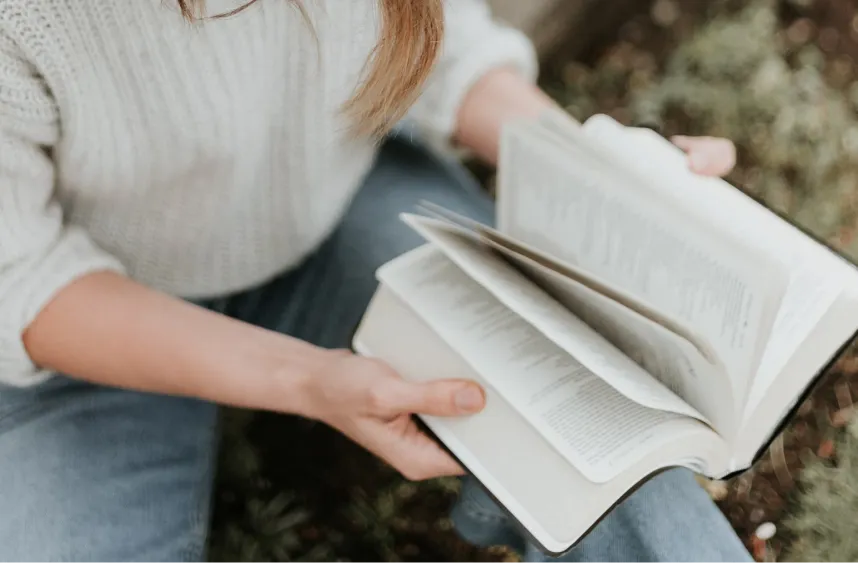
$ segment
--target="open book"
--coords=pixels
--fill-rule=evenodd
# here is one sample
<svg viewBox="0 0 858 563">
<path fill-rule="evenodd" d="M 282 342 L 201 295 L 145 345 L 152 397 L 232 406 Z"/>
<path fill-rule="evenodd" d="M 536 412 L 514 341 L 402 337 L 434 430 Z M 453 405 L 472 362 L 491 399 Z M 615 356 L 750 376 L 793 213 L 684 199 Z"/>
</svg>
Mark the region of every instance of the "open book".
<svg viewBox="0 0 858 563">
<path fill-rule="evenodd" d="M 487 408 L 477 416 L 458 419 L 423 418 L 423 422 L 547 553 L 566 552 L 631 490 L 664 468 L 685 467 L 711 478 L 723 478 L 752 466 L 813 382 L 858 330 L 858 268 L 724 181 L 692 174 L 681 151 L 651 130 L 627 128 L 604 116 L 594 116 L 581 127 L 558 110 L 541 119 L 510 124 L 504 131 L 499 165 L 497 227 L 480 224 L 429 203 L 401 218 L 427 240 L 425 245 L 383 266 L 378 273 L 380 286 L 353 340 L 356 352 L 386 360 L 408 380 L 471 378 L 487 388 Z"/>
</svg>

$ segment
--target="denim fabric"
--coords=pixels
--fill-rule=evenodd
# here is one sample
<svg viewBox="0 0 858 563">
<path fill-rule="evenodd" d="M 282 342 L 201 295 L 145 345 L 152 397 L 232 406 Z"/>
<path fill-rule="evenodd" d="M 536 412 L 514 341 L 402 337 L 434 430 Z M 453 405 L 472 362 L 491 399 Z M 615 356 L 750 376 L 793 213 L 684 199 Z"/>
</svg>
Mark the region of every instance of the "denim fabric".
<svg viewBox="0 0 858 563">
<path fill-rule="evenodd" d="M 641 561 L 753 561 L 720 511 L 696 482 L 691 471 L 677 469 L 663 473 L 645 484 L 611 512 L 569 552 L 557 558 L 547 556 L 526 541 L 513 524 L 476 483 L 466 477 L 458 504 L 454 508 L 452 516 L 457 530 L 468 541 L 481 546 L 504 545 L 513 547 L 523 553 L 525 561 L 620 561 L 624 562 Z"/>
<path fill-rule="evenodd" d="M 0 560 L 203 560 L 217 438 L 216 407 L 202 402 L 99 387 L 59 377 L 32 389 L 0 389 Z M 405 140 L 391 140 L 383 147 L 379 160 L 336 231 L 304 264 L 261 287 L 204 304 L 214 310 L 327 347 L 346 347 L 376 285 L 374 271 L 383 263 L 422 242 L 396 216 L 424 198 L 483 221 L 492 221 L 493 205 L 463 168 Z M 674 470 L 651 482 L 610 514 L 565 560 L 746 560 L 750 559 L 728 524 L 687 472 Z M 462 497 L 452 516 L 461 536 L 479 544 L 506 544 L 522 549 L 529 560 L 543 557 L 526 544 L 501 510 L 476 486 L 466 478 Z"/>
</svg>

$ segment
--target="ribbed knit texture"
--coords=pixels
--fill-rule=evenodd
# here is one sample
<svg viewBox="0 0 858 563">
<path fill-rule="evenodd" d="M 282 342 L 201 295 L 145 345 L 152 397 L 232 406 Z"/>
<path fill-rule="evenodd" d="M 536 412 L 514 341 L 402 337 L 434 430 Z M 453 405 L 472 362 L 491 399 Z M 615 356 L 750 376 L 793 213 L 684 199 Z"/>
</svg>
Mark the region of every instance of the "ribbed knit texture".
<svg viewBox="0 0 858 563">
<path fill-rule="evenodd" d="M 252 286 L 302 260 L 334 227 L 372 163 L 376 148 L 370 140 L 351 139 L 339 108 L 354 92 L 366 59 L 377 39 L 379 11 L 375 0 L 308 0 L 304 2 L 319 43 L 291 0 L 262 0 L 238 16 L 191 25 L 182 19 L 173 0 L 0 0 L 0 382 L 28 385 L 50 376 L 34 367 L 21 341 L 22 332 L 57 291 L 85 273 L 106 269 L 120 271 L 151 287 L 184 297 L 208 297 Z M 465 91 L 490 67 L 513 64 L 533 79 L 537 70 L 531 46 L 519 33 L 492 22 L 481 0 L 449 0 L 446 37 L 441 63 L 409 117 L 434 140 L 449 138 Z M 209 13 L 222 13 L 242 4 L 242 0 L 208 0 Z"/>
</svg>

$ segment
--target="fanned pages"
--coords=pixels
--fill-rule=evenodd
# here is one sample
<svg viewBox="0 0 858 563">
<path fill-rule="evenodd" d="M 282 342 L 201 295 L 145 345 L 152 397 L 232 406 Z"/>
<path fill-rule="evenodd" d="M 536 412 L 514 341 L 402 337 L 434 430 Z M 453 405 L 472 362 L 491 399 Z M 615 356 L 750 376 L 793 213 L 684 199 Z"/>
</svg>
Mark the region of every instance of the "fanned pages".
<svg viewBox="0 0 858 563">
<path fill-rule="evenodd" d="M 677 148 L 651 131 L 624 127 L 606 116 L 595 116 L 580 127 L 557 109 L 537 119 L 509 124 L 504 131 L 500 156 L 497 225 L 482 225 L 428 201 L 401 219 L 424 238 L 425 244 L 379 269 L 379 289 L 354 338 L 355 351 L 386 360 L 405 378 L 420 380 L 464 376 L 478 381 L 487 389 L 487 410 L 475 416 L 461 419 L 423 418 L 430 430 L 493 495 L 548 553 L 558 554 L 572 547 L 614 506 L 648 478 L 664 468 L 683 467 L 715 479 L 747 469 L 758 458 L 804 394 L 858 330 L 858 269 L 822 244 L 723 181 L 693 175 Z"/>
</svg>

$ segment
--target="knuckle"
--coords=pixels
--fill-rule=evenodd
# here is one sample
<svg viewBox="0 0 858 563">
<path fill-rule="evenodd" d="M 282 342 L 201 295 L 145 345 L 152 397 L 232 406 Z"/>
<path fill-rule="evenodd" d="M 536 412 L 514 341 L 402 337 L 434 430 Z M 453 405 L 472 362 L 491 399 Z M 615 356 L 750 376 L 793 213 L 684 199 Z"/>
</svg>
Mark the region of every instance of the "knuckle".
<svg viewBox="0 0 858 563">
<path fill-rule="evenodd" d="M 373 358 L 371 364 L 374 370 L 378 373 L 384 376 L 389 378 L 398 376 L 393 369 L 389 364 L 379 359 Z"/>
<path fill-rule="evenodd" d="M 371 357 L 366 357 L 362 359 L 368 367 L 369 366 L 377 370 L 383 370 L 386 366 L 385 362 L 377 358 Z"/>
<path fill-rule="evenodd" d="M 389 396 L 383 387 L 378 386 L 369 388 L 367 395 L 367 404 L 372 411 L 379 412 L 387 412 L 391 407 L 391 402 Z"/>
</svg>

